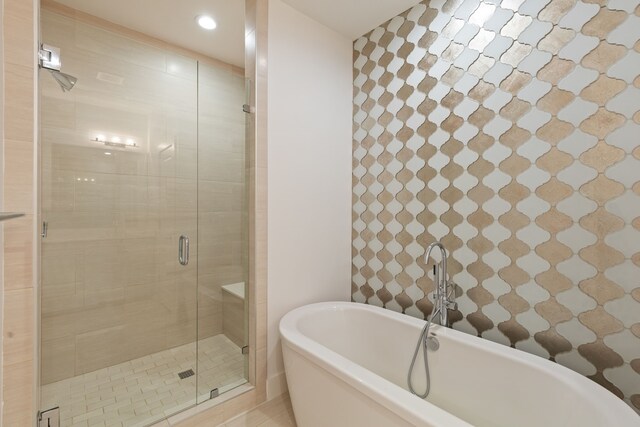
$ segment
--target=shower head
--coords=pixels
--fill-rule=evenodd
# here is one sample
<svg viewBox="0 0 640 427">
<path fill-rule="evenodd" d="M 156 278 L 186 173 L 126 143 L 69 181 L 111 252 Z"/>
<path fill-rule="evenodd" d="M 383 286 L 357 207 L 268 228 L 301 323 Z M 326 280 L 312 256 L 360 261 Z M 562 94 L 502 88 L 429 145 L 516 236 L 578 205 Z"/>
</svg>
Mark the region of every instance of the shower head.
<svg viewBox="0 0 640 427">
<path fill-rule="evenodd" d="M 77 81 L 76 77 L 63 73 L 57 70 L 47 69 L 52 74 L 53 78 L 57 81 L 61 88 L 63 92 L 70 91 L 75 85 Z"/>
</svg>

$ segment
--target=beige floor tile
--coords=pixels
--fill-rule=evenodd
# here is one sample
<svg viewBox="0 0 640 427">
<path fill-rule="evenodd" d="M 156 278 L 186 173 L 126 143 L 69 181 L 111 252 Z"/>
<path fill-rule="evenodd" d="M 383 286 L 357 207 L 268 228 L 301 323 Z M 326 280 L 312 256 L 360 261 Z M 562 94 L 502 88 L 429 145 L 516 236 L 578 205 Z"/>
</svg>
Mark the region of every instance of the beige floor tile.
<svg viewBox="0 0 640 427">
<path fill-rule="evenodd" d="M 297 427 L 288 393 L 261 405 L 252 410 L 233 419 L 218 427 Z"/>
</svg>

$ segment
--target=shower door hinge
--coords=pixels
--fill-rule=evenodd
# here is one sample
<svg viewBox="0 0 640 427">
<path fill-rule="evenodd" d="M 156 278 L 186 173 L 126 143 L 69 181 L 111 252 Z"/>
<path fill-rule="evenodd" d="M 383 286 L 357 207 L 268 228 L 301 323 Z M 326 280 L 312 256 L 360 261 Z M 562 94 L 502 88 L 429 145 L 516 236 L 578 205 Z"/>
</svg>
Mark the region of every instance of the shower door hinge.
<svg viewBox="0 0 640 427">
<path fill-rule="evenodd" d="M 38 414 L 38 427 L 59 427 L 60 425 L 59 411 L 59 407 L 55 407 L 45 411 L 40 411 Z"/>
<path fill-rule="evenodd" d="M 54 46 L 49 45 L 45 44 L 41 44 L 39 52 L 39 65 L 43 68 L 53 70 L 60 71 L 61 67 L 60 54 L 60 49 Z"/>
<path fill-rule="evenodd" d="M 47 237 L 48 229 L 48 222 L 44 221 L 42 223 L 42 227 L 41 234 L 42 238 L 46 238 Z"/>
<path fill-rule="evenodd" d="M 243 346 L 241 351 L 242 351 L 243 356 L 244 355 L 248 355 L 249 353 L 249 346 Z"/>
<path fill-rule="evenodd" d="M 243 112 L 248 113 L 252 113 L 253 111 L 250 105 L 248 104 L 243 104 L 243 108 L 242 106 Z"/>
</svg>

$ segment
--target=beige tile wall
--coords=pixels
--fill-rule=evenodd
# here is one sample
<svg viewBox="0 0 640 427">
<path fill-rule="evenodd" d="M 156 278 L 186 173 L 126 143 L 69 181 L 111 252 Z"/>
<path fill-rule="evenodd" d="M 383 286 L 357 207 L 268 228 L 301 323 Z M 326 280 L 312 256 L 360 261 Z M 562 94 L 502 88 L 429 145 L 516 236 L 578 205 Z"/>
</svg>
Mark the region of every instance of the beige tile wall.
<svg viewBox="0 0 640 427">
<path fill-rule="evenodd" d="M 3 114 L 4 133 L 3 140 L 4 160 L 3 183 L 3 210 L 25 212 L 25 217 L 5 223 L 4 227 L 3 320 L 3 375 L 2 382 L 4 405 L 2 424 L 8 426 L 26 426 L 30 424 L 34 410 L 34 378 L 35 369 L 34 350 L 35 346 L 34 281 L 33 267 L 34 251 L 34 232 L 36 212 L 33 200 L 34 189 L 34 66 L 35 60 L 33 28 L 34 3 L 30 1 L 18 0 L 5 0 L 2 20 L 3 44 L 4 97 Z"/>
<path fill-rule="evenodd" d="M 455 283 L 459 311 L 452 312 L 452 327 L 554 360 L 592 378 L 640 411 L 640 216 L 640 150 L 637 136 L 640 128 L 640 2 L 555 0 L 435 0 L 423 2 L 354 42 L 353 248 L 353 299 L 424 318 L 433 307 L 425 295 L 434 289 L 423 258 L 427 244 L 441 239 L 450 252 L 450 273 Z"/>
<path fill-rule="evenodd" d="M 62 49 L 64 71 L 80 79 L 72 92 L 64 94 L 49 75 L 42 74 L 42 213 L 50 228 L 42 249 L 42 384 L 53 382 L 196 340 L 196 321 L 199 339 L 222 332 L 220 285 L 246 281 L 246 232 L 241 213 L 246 209 L 244 190 L 244 119 L 242 111 L 244 80 L 241 70 L 209 61 L 198 64 L 195 59 L 146 43 L 115 27 L 106 28 L 95 19 L 71 15 L 69 11 L 47 3 L 41 14 L 43 40 Z M 109 147 L 90 141 L 98 134 L 134 138 L 139 146 L 129 150 Z M 190 264 L 185 267 L 177 263 L 177 241 L 181 233 L 190 237 Z M 120 81 L 109 84 L 105 77 Z"/>
</svg>

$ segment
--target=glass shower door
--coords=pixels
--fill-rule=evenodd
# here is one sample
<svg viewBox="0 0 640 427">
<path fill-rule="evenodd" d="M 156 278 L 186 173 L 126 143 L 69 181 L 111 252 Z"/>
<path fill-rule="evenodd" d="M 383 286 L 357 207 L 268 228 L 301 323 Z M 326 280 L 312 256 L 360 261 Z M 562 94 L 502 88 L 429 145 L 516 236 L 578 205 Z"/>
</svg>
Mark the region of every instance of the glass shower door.
<svg viewBox="0 0 640 427">
<path fill-rule="evenodd" d="M 60 49 L 64 72 L 78 79 L 71 91 L 63 90 L 51 72 L 40 69 L 41 154 L 41 212 L 44 223 L 41 251 L 41 410 L 59 406 L 61 425 L 147 425 L 196 403 L 197 388 L 198 172 L 197 62 L 138 41 L 127 36 L 43 7 L 41 14 L 42 41 Z"/>
<path fill-rule="evenodd" d="M 218 64 L 200 61 L 198 65 L 198 138 L 199 142 L 198 165 L 198 233 L 199 247 L 198 272 L 198 401 L 201 402 L 247 382 L 248 374 L 247 322 L 248 244 L 247 171 L 245 147 L 245 114 L 242 107 L 245 99 L 245 87 L 244 70 L 236 67 L 222 67 Z"/>
</svg>

